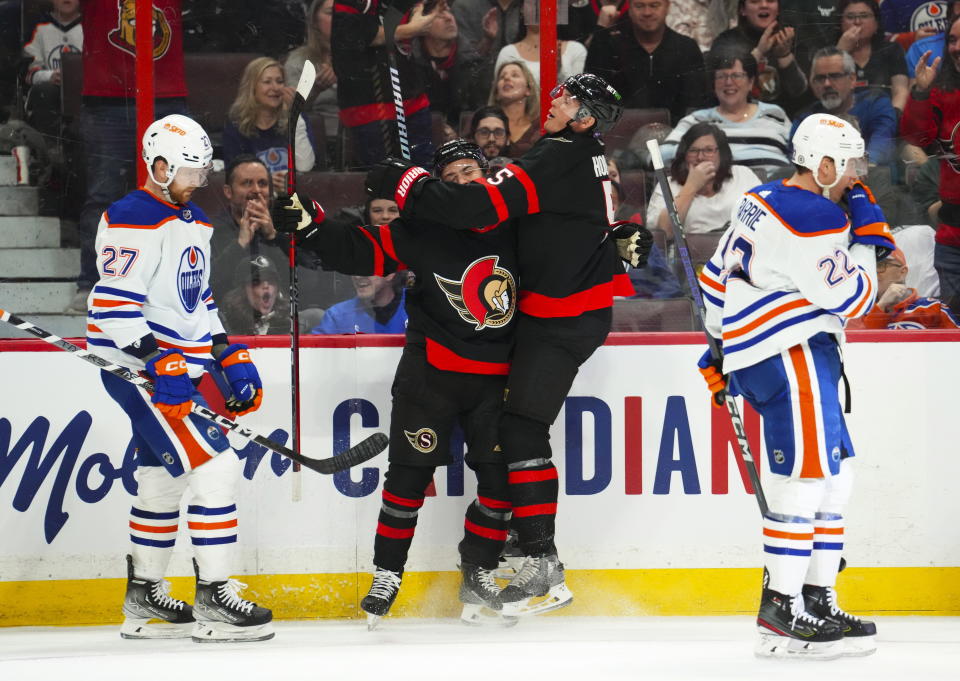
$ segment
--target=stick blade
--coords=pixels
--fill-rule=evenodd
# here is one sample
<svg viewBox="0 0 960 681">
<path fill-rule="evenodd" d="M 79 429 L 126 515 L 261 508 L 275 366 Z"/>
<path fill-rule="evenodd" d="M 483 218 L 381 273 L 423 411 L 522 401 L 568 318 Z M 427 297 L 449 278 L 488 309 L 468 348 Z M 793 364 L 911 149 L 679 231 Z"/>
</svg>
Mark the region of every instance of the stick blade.
<svg viewBox="0 0 960 681">
<path fill-rule="evenodd" d="M 342 471 L 372 459 L 385 450 L 389 442 L 389 438 L 385 434 L 377 432 L 368 437 L 356 445 L 331 458 L 320 460 L 303 458 L 299 460 L 302 465 L 322 474 L 331 474 Z"/>
<path fill-rule="evenodd" d="M 310 93 L 314 84 L 316 77 L 316 70 L 311 60 L 305 59 L 302 72 L 296 88 L 297 94 L 305 100 L 306 100 Z"/>
</svg>

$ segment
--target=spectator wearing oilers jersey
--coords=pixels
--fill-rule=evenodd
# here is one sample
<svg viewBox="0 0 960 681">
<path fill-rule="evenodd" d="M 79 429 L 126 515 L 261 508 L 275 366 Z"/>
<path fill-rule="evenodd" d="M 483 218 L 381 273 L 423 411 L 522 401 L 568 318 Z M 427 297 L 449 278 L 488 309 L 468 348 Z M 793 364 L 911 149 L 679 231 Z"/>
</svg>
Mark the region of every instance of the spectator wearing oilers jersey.
<svg viewBox="0 0 960 681">
<path fill-rule="evenodd" d="M 877 264 L 877 302 L 869 312 L 861 318 L 852 320 L 847 324 L 847 329 L 899 329 L 960 328 L 960 323 L 948 307 L 935 298 L 921 297 L 916 290 L 906 285 L 906 281 L 909 270 L 904 253 L 898 248 L 886 259 Z"/>
<path fill-rule="evenodd" d="M 60 91 L 62 75 L 61 68 L 62 54 L 82 52 L 83 40 L 79 0 L 54 0 L 52 10 L 35 29 L 30 41 L 24 47 L 24 52 L 31 59 L 26 78 L 29 89 L 26 104 L 27 122 L 41 132 L 52 137 L 59 137 L 61 100 Z"/>
<path fill-rule="evenodd" d="M 455 425 L 461 425 L 467 442 L 466 464 L 477 473 L 478 497 L 467 509 L 460 551 L 463 582 L 460 592 L 465 622 L 478 623 L 483 605 L 494 611 L 501 609 L 493 576 L 506 535 L 510 512 L 506 465 L 497 443 L 497 423 L 510 364 L 517 306 L 517 262 L 516 231 L 508 224 L 494 230 L 454 230 L 437 221 L 400 217 L 386 224 L 361 226 L 325 219 L 319 206 L 299 192 L 294 200 L 280 199 L 274 222 L 290 232 L 300 227 L 300 245 L 317 253 L 327 267 L 358 276 L 399 276 L 408 267 L 420 274 L 406 293 L 407 327 L 406 342 L 394 381 L 389 460 L 374 547 L 375 575 L 369 594 L 360 602 L 373 624 L 388 611 L 399 589 L 418 514 L 436 467 L 450 463 L 451 434 Z M 470 183 L 482 176 L 487 163 L 478 145 L 457 139 L 438 148 L 433 174 L 449 182 Z M 379 202 L 394 198 L 393 186 L 370 196 Z"/>
<path fill-rule="evenodd" d="M 940 172 L 939 195 L 941 202 L 937 218 L 934 263 L 940 279 L 940 298 L 953 310 L 960 310 L 960 166 L 956 155 L 960 145 L 957 133 L 960 128 L 960 14 L 952 17 L 946 32 L 943 56 L 931 60 L 931 52 L 924 53 L 917 64 L 914 83 L 900 125 L 900 133 L 907 142 L 922 147 L 937 143 L 940 151 Z"/>
<path fill-rule="evenodd" d="M 850 123 L 825 113 L 806 117 L 793 137 L 793 159 L 798 169 L 790 179 L 759 185 L 746 193 L 731 214 L 731 225 L 700 274 L 708 333 L 722 341 L 722 357 L 715 359 L 706 351 L 699 364 L 712 392 L 720 396 L 729 383 L 733 394 L 739 393 L 763 416 L 764 438 L 771 475 L 762 482 L 769 508 L 765 510 L 762 533 L 766 572 L 757 621 L 760 639 L 755 650 L 757 656 L 831 659 L 843 654 L 862 655 L 875 651 L 875 626 L 841 610 L 834 589 L 840 562 L 845 524 L 843 514 L 852 489 L 854 448 L 845 422 L 838 389 L 842 366 L 839 348 L 845 321 L 865 315 L 877 298 L 876 262 L 895 248 L 889 228 L 870 191 L 857 180 L 865 171 L 863 139 Z M 850 218 L 835 204 L 846 194 Z"/>
<path fill-rule="evenodd" d="M 611 188 L 603 146 L 597 136 L 612 127 L 621 116 L 620 95 L 602 79 L 589 73 L 570 77 L 552 93 L 554 98 L 544 126 L 546 133 L 523 157 L 483 180 L 457 185 L 429 178 L 427 171 L 396 159 L 376 166 L 367 176 L 367 190 L 372 193 L 395 192 L 403 218 L 452 225 L 465 229 L 500 231 L 513 217 L 518 232 L 520 283 L 516 342 L 498 436 L 508 465 L 510 496 L 514 512 L 512 523 L 526 557 L 523 567 L 501 594 L 504 615 L 528 615 L 564 606 L 572 600 L 554 542 L 558 481 L 549 443 L 549 428 L 558 415 L 579 368 L 604 341 L 610 329 L 613 297 L 634 294 L 614 244 Z M 631 258 L 635 267 L 645 260 L 653 238 L 647 231 L 629 227 L 640 253 Z M 531 597 L 549 596 L 531 607 Z"/>
<path fill-rule="evenodd" d="M 337 80 L 337 95 L 341 123 L 349 132 L 357 162 L 362 165 L 371 165 L 389 154 L 399 135 L 381 18 L 387 4 L 378 0 L 340 0 L 334 4 L 331 38 L 333 65 Z M 404 43 L 427 33 L 438 13 L 435 5 L 431 13 L 425 12 L 423 4 L 416 4 L 410 13 L 408 20 L 396 29 L 396 57 L 411 157 L 418 163 L 430 163 L 433 154 L 430 104 L 424 85 Z"/>
<path fill-rule="evenodd" d="M 87 343 L 107 360 L 147 374 L 156 386 L 150 394 L 104 370 L 100 375 L 107 392 L 129 418 L 137 457 L 137 496 L 129 515 L 131 551 L 127 558 L 128 579 L 121 636 L 132 639 L 193 637 L 195 641 L 272 639 L 271 612 L 239 597 L 239 583 L 229 577 L 236 566 L 237 524 L 236 488 L 241 465 L 222 430 L 192 412 L 193 403 L 206 405 L 196 386 L 208 371 L 222 375 L 227 410 L 239 416 L 260 408 L 263 385 L 246 345 L 230 343 L 218 316 L 218 308 L 209 287 L 211 224 L 191 199 L 195 190 L 205 185 L 211 166 L 212 144 L 200 125 L 185 116 L 174 115 L 152 122 L 143 135 L 143 158 L 149 175 L 143 187 L 112 203 L 101 217 L 96 238 L 99 278 L 89 297 Z M 168 596 L 169 584 L 163 580 L 177 538 L 182 498 L 190 491 L 187 521 L 197 573 L 194 607 Z M 153 619 L 163 620 L 165 626 L 150 624 Z"/>
</svg>

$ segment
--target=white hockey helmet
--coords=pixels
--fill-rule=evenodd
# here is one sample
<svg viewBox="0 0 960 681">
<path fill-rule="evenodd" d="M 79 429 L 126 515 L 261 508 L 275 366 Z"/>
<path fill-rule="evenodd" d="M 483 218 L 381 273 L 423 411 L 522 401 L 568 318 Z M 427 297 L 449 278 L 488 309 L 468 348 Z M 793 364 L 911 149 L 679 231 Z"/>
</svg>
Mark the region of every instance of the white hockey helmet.
<svg viewBox="0 0 960 681">
<path fill-rule="evenodd" d="M 142 154 L 150 178 L 161 187 L 166 197 L 170 199 L 168 188 L 178 174 L 181 182 L 190 186 L 201 187 L 206 185 L 208 173 L 212 167 L 213 148 L 208 135 L 198 123 L 184 115 L 174 114 L 155 121 L 145 131 L 142 142 Z M 167 181 L 159 182 L 153 174 L 153 166 L 156 158 L 163 158 L 168 164 Z"/>
<path fill-rule="evenodd" d="M 797 165 L 810 169 L 816 182 L 823 190 L 825 195 L 843 177 L 850 165 L 861 175 L 866 173 L 865 152 L 865 143 L 860 133 L 851 123 L 833 115 L 813 113 L 802 120 L 792 138 L 793 152 L 792 160 Z M 828 186 L 821 184 L 818 175 L 820 164 L 824 157 L 830 157 L 834 162 L 837 172 L 835 181 Z"/>
</svg>

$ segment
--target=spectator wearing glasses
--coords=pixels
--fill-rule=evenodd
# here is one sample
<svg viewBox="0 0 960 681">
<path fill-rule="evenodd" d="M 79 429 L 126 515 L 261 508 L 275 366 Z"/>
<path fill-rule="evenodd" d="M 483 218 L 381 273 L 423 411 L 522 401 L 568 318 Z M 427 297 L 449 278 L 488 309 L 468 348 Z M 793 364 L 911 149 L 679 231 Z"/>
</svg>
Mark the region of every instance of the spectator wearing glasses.
<svg viewBox="0 0 960 681">
<path fill-rule="evenodd" d="M 795 55 L 795 28 L 781 23 L 779 0 L 738 0 L 738 26 L 721 33 L 713 43 L 713 50 L 733 48 L 750 51 L 758 63 L 759 79 L 759 97 L 762 101 L 775 103 L 788 111 L 792 110 L 789 104 L 797 101 L 807 90 L 807 81 Z"/>
<path fill-rule="evenodd" d="M 750 169 L 740 165 L 734 165 L 731 150 L 723 131 L 712 123 L 700 122 L 690 127 L 680 140 L 676 154 L 670 166 L 670 184 L 679 217 L 687 233 L 705 233 L 724 230 L 729 223 L 731 211 L 745 192 L 760 184 L 760 180 Z M 672 225 L 667 212 L 662 192 L 658 186 L 651 198 L 647 210 L 647 226 L 663 229 L 668 241 L 674 238 Z"/>
<path fill-rule="evenodd" d="M 826 47 L 816 52 L 813 57 L 810 77 L 811 91 L 820 100 L 795 116 L 790 139 L 802 120 L 811 114 L 828 113 L 855 123 L 864 138 L 870 165 L 887 165 L 893 160 L 896 140 L 897 117 L 889 96 L 874 89 L 855 91 L 856 65 L 850 54 L 835 47 Z"/>
<path fill-rule="evenodd" d="M 472 118 L 468 137 L 481 148 L 484 156 L 488 160 L 501 156 L 506 148 L 510 132 L 509 121 L 505 113 L 497 106 L 486 106 L 477 110 Z"/>
<path fill-rule="evenodd" d="M 854 61 L 856 70 L 855 88 L 879 87 L 890 95 L 894 107 L 902 113 L 908 94 L 908 80 L 904 50 L 898 43 L 885 40 L 883 32 L 880 28 L 880 8 L 875 0 L 841 0 L 839 7 L 841 34 L 836 47 L 850 54 Z"/>
<path fill-rule="evenodd" d="M 713 83 L 713 90 L 718 102 L 717 106 L 696 111 L 682 118 L 661 145 L 666 163 L 674 159 L 681 137 L 695 124 L 705 122 L 715 125 L 725 132 L 735 163 L 763 171 L 767 178 L 774 174 L 792 171 L 793 167 L 788 157 L 790 122 L 784 111 L 775 104 L 754 100 L 751 95 L 757 76 L 757 62 L 749 52 L 723 49 L 709 53 L 706 58 L 707 72 Z"/>
</svg>

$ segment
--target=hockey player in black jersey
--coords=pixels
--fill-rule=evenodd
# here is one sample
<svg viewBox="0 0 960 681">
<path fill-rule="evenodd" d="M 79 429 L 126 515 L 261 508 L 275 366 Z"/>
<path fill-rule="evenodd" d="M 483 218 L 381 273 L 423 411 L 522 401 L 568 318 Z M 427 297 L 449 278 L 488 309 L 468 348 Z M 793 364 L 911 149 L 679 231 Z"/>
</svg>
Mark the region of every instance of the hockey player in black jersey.
<svg viewBox="0 0 960 681">
<path fill-rule="evenodd" d="M 549 428 L 559 413 L 580 366 L 604 341 L 610 329 L 612 297 L 634 293 L 618 257 L 610 182 L 600 134 L 612 127 L 622 115 L 620 95 L 601 78 L 591 74 L 573 75 L 552 92 L 553 100 L 544 127 L 546 133 L 527 154 L 487 179 L 460 186 L 430 178 L 427 171 L 394 158 L 374 167 L 367 176 L 367 190 L 378 195 L 392 191 L 404 217 L 417 221 L 439 222 L 464 229 L 498 231 L 511 218 L 517 232 L 521 283 L 515 348 L 498 435 L 508 466 L 509 493 L 513 508 L 512 527 L 518 531 L 520 546 L 526 556 L 524 564 L 501 594 L 504 615 L 532 614 L 564 606 L 572 600 L 554 542 L 558 481 L 549 443 Z M 632 236 L 630 259 L 636 264 L 645 261 L 653 239 L 645 229 L 628 226 Z M 532 598 L 548 597 L 532 604 Z"/>
<path fill-rule="evenodd" d="M 408 267 L 416 273 L 415 284 L 405 293 L 408 322 L 405 347 L 393 383 L 389 457 L 375 542 L 373 585 L 361 603 L 371 627 L 390 609 L 398 592 L 420 509 L 436 467 L 450 463 L 450 437 L 456 424 L 462 427 L 467 445 L 466 463 L 477 475 L 477 497 L 466 510 L 464 539 L 460 542 L 462 619 L 471 625 L 495 619 L 501 623 L 516 623 L 499 618 L 499 588 L 493 578 L 510 520 L 506 466 L 497 444 L 497 424 L 510 362 L 517 298 L 516 232 L 508 228 L 488 232 L 458 231 L 428 221 L 397 219 L 387 225 L 358 226 L 325 221 L 320 206 L 300 193 L 292 199 L 279 199 L 274 218 L 277 228 L 289 231 L 299 228 L 303 247 L 317 252 L 325 266 L 347 274 L 382 276 Z M 435 157 L 435 174 L 453 182 L 468 182 L 483 175 L 486 161 L 477 145 L 459 139 L 441 146 Z"/>
</svg>

